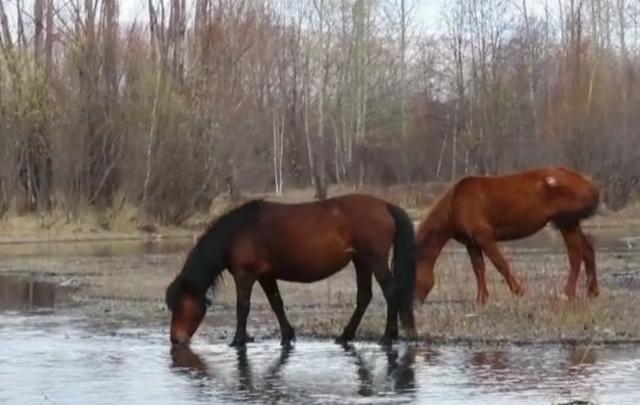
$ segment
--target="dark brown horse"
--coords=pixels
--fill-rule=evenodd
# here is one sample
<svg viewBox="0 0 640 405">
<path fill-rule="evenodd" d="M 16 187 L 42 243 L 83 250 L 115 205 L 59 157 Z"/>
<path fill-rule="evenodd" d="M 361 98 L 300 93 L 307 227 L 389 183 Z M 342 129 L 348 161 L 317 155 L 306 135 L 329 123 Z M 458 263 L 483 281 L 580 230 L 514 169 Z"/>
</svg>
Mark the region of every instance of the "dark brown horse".
<svg viewBox="0 0 640 405">
<path fill-rule="evenodd" d="M 408 216 L 402 209 L 374 197 L 362 195 L 350 195 L 317 202 L 297 204 L 284 204 L 255 200 L 234 209 L 217 219 L 200 238 L 188 256 L 182 270 L 167 288 L 165 301 L 172 312 L 170 335 L 172 343 L 187 343 L 197 329 L 206 312 L 206 292 L 227 268 L 235 281 L 237 300 L 237 328 L 231 345 L 243 345 L 247 342 L 246 325 L 252 288 L 256 281 L 261 285 L 279 322 L 283 345 L 288 345 L 295 338 L 294 331 L 286 317 L 276 280 L 309 283 L 324 279 L 339 271 L 352 261 L 355 267 L 357 283 L 357 303 L 351 319 L 338 339 L 342 341 L 351 340 L 372 297 L 372 274 L 379 283 L 387 302 L 387 319 L 383 340 L 390 341 L 398 336 L 398 314 L 408 334 L 415 335 L 412 303 L 415 286 L 415 244 L 413 226 Z M 388 266 L 389 251 L 394 246 L 393 275 Z"/>
<path fill-rule="evenodd" d="M 593 181 L 583 174 L 561 167 L 547 167 L 506 176 L 492 177 L 467 177 L 460 180 L 437 202 L 419 228 L 417 236 L 418 255 L 416 297 L 422 303 L 435 284 L 434 267 L 441 250 L 451 238 L 466 246 L 477 281 L 477 303 L 486 304 L 489 294 L 486 285 L 484 255 L 488 257 L 505 279 L 511 291 L 518 296 L 526 291 L 510 270 L 507 262 L 499 250 L 497 242 L 519 239 L 532 235 L 549 223 L 553 224 L 561 233 L 567 248 L 570 265 L 570 272 L 564 292 L 569 298 L 575 298 L 576 286 L 582 260 L 585 264 L 589 296 L 597 296 L 599 292 L 596 273 L 594 248 L 580 227 L 581 221 L 595 214 L 599 200 L 599 192 Z"/>
</svg>

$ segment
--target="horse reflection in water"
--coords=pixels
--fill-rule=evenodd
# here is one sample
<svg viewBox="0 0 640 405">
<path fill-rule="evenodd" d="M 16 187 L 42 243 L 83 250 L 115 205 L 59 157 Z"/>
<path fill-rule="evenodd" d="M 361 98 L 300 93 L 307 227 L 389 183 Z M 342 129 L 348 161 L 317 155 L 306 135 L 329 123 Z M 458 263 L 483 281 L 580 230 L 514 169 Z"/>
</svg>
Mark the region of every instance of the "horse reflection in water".
<svg viewBox="0 0 640 405">
<path fill-rule="evenodd" d="M 408 346 L 405 352 L 400 356 L 399 350 L 387 348 L 384 352 L 387 361 L 387 365 L 385 377 L 385 382 L 394 384 L 392 391 L 398 393 L 415 391 L 415 373 L 413 369 L 416 355 L 415 350 L 412 346 Z M 375 396 L 382 386 L 375 381 L 376 376 L 374 368 L 368 364 L 361 354 L 353 345 L 345 344 L 343 348 L 347 354 L 353 358 L 357 367 L 357 372 L 360 386 L 358 392 L 359 396 Z M 387 388 L 381 391 L 389 391 Z"/>
<path fill-rule="evenodd" d="M 315 387 L 312 380 L 309 390 L 287 386 L 287 382 L 283 380 L 283 371 L 295 349 L 291 347 L 282 347 L 280 354 L 261 376 L 257 376 L 247 355 L 247 349 L 243 347 L 236 348 L 237 374 L 234 383 L 226 388 L 216 380 L 222 380 L 222 378 L 211 365 L 187 346 L 174 346 L 171 350 L 172 363 L 171 367 L 177 372 L 189 377 L 193 381 L 192 385 L 198 396 L 207 397 L 215 396 L 228 400 L 236 400 L 257 399 L 271 403 L 288 402 L 308 403 L 313 402 L 314 387 L 323 395 L 328 393 L 319 387 Z M 342 344 L 343 352 L 355 364 L 357 377 L 357 396 L 366 397 L 412 394 L 416 389 L 414 367 L 416 352 L 414 347 L 396 348 L 389 346 L 381 346 L 386 362 L 384 373 L 377 369 L 375 359 L 369 361 L 365 358 L 370 349 L 359 349 L 349 344 Z M 335 395 L 342 395 L 339 388 Z M 344 381 L 349 381 L 347 376 Z"/>
</svg>

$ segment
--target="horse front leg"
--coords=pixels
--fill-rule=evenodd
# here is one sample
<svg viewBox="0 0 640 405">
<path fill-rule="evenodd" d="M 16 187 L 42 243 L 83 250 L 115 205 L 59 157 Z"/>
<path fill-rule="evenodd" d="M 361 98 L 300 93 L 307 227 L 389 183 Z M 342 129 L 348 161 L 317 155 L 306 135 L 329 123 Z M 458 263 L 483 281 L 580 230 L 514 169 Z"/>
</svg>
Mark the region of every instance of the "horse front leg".
<svg viewBox="0 0 640 405">
<path fill-rule="evenodd" d="M 576 295 L 577 282 L 583 258 L 582 245 L 583 241 L 579 227 L 571 227 L 569 228 L 564 228 L 560 230 L 565 243 L 569 259 L 570 269 L 568 279 L 564 289 L 565 295 L 570 299 L 574 299 Z"/>
<path fill-rule="evenodd" d="M 599 288 L 597 278 L 595 258 L 595 251 L 592 243 L 587 235 L 580 229 L 580 233 L 582 242 L 582 249 L 583 259 L 585 266 L 585 270 L 587 277 L 587 295 L 590 297 L 597 297 L 599 294 Z"/>
<path fill-rule="evenodd" d="M 247 320 L 250 309 L 250 300 L 253 286 L 255 279 L 245 274 L 237 275 L 234 272 L 234 278 L 236 289 L 236 300 L 237 322 L 234 337 L 230 345 L 237 347 L 246 345 L 246 343 L 253 340 L 248 337 L 246 330 Z"/>
<path fill-rule="evenodd" d="M 480 247 L 474 244 L 469 243 L 466 246 L 467 251 L 470 258 L 477 283 L 477 294 L 476 301 L 478 305 L 483 306 L 487 303 L 489 295 L 485 277 L 485 269 L 486 269 L 482 251 Z"/>
<path fill-rule="evenodd" d="M 511 292 L 517 296 L 523 296 L 526 290 L 511 271 L 508 263 L 500 251 L 495 240 L 493 238 L 485 237 L 478 237 L 476 240 L 484 252 L 504 278 Z"/>
<path fill-rule="evenodd" d="M 266 277 L 259 279 L 259 282 L 266 295 L 272 309 L 276 315 L 279 323 L 281 335 L 281 345 L 284 347 L 291 347 L 291 342 L 295 340 L 295 333 L 293 328 L 289 322 L 284 311 L 284 305 L 275 278 Z"/>
</svg>

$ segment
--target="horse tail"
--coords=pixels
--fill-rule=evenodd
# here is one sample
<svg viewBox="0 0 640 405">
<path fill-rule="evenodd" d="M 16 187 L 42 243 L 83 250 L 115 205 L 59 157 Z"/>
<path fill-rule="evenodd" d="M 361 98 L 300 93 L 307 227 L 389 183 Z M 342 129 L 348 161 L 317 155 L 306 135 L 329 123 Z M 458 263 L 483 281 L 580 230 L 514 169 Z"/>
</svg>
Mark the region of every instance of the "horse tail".
<svg viewBox="0 0 640 405">
<path fill-rule="evenodd" d="M 396 299 L 400 320 L 405 330 L 410 337 L 414 337 L 416 333 L 415 321 L 413 311 L 413 300 L 415 287 L 416 271 L 416 248 L 413 223 L 407 213 L 401 208 L 391 204 L 386 204 L 395 224 L 395 228 L 393 244 L 394 251 L 393 258 L 393 274 L 395 287 Z"/>
</svg>

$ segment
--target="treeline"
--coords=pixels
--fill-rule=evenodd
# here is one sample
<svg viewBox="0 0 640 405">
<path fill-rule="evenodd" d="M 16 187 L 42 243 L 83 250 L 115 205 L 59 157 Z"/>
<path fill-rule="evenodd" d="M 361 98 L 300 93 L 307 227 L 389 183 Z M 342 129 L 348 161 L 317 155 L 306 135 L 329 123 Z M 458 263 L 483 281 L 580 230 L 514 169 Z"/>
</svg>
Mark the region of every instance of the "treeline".
<svg viewBox="0 0 640 405">
<path fill-rule="evenodd" d="M 55 207 L 72 212 L 87 205 L 101 209 L 129 201 L 164 222 L 180 222 L 196 210 L 207 208 L 216 195 L 315 186 L 318 198 L 325 196 L 328 184 L 392 184 L 450 180 L 468 173 L 497 173 L 555 162 L 590 172 L 602 183 L 606 203 L 612 208 L 623 206 L 636 191 L 640 164 L 640 2 L 629 0 L 454 0 L 447 2 L 440 19 L 424 18 L 420 0 L 148 0 L 144 16 L 122 19 L 118 0 L 4 0 L 0 8 L 0 213 L 13 205 L 25 210 L 46 210 Z"/>
</svg>

